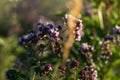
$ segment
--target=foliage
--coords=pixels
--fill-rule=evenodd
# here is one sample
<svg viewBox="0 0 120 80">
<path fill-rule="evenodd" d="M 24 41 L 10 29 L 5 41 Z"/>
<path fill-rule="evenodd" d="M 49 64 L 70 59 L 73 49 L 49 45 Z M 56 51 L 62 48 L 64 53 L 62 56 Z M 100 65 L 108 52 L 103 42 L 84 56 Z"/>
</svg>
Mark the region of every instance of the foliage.
<svg viewBox="0 0 120 80">
<path fill-rule="evenodd" d="M 25 52 L 25 51 L 22 47 L 18 46 L 17 42 L 18 44 L 17 40 L 14 39 L 17 37 L 10 37 L 6 38 L 0 37 L 0 60 L 1 64 L 0 69 L 0 79 L 3 80 L 6 78 L 4 76 L 6 75 L 4 74 L 7 69 L 12 67 L 14 64 L 14 60 L 15 60 L 17 55 Z"/>
</svg>

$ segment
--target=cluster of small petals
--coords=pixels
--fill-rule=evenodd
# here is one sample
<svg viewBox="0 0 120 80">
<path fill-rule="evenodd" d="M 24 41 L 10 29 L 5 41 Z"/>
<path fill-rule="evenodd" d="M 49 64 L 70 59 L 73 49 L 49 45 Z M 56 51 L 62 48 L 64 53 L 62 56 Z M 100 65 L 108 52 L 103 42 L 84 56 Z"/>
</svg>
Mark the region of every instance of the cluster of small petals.
<svg viewBox="0 0 120 80">
<path fill-rule="evenodd" d="M 54 71 L 54 67 L 50 64 L 46 64 L 42 70 L 40 72 L 40 76 L 46 75 L 50 72 L 53 72 Z"/>
<path fill-rule="evenodd" d="M 102 47 L 102 51 L 101 54 L 98 59 L 108 59 L 112 54 L 112 52 L 110 50 L 110 44 L 109 40 L 104 41 L 102 42 L 102 46 L 100 47 Z"/>
<path fill-rule="evenodd" d="M 120 34 L 120 26 L 116 25 L 113 29 L 113 30 L 116 34 Z"/>
<path fill-rule="evenodd" d="M 112 54 L 112 52 L 110 50 L 110 41 L 114 41 L 114 43 L 117 39 L 115 35 L 109 35 L 108 33 L 107 37 L 106 35 L 102 43 L 102 44 L 101 48 L 102 46 L 102 51 L 100 57 L 99 55 L 99 59 L 108 59 Z M 120 34 L 120 26 L 118 26 L 116 25 L 113 29 L 114 33 L 116 34 Z"/>
<path fill-rule="evenodd" d="M 103 58 L 101 59 L 105 58 L 109 58 L 112 54 L 112 52 L 110 50 L 110 44 L 108 43 L 104 44 L 103 44 L 101 56 L 100 54 L 100 58 Z"/>
<path fill-rule="evenodd" d="M 37 29 L 36 32 L 32 30 L 33 31 L 31 31 L 25 35 L 19 38 L 19 43 L 24 44 L 24 45 L 30 43 L 37 43 L 40 37 L 41 38 L 45 36 L 46 36 L 51 40 L 56 42 L 60 39 L 59 36 L 60 35 L 59 31 L 60 31 L 62 27 L 59 25 L 58 26 L 56 25 L 47 23 L 47 24 L 38 23 L 37 25 L 38 29 L 37 27 L 38 31 Z"/>
<path fill-rule="evenodd" d="M 30 42 L 37 42 L 37 37 L 34 31 L 32 31 L 27 34 L 19 38 L 19 43 L 24 44 L 26 44 Z"/>
<path fill-rule="evenodd" d="M 77 19 L 71 15 L 67 15 L 66 13 L 64 20 L 65 18 L 65 22 L 66 24 L 69 18 L 70 18 L 74 21 L 75 25 L 75 29 L 73 33 L 74 33 L 75 42 L 76 41 L 80 41 L 83 34 L 83 30 L 82 32 L 83 28 L 82 20 L 78 19 Z"/>
<path fill-rule="evenodd" d="M 110 42 L 108 41 L 103 41 L 102 44 L 101 48 L 102 46 L 102 50 L 109 50 L 110 46 Z"/>
<path fill-rule="evenodd" d="M 58 55 L 59 55 L 63 52 L 62 47 L 59 42 L 55 42 L 54 48 L 52 49 L 54 49 L 54 53 Z"/>
<path fill-rule="evenodd" d="M 76 19 L 76 25 L 74 33 L 75 35 L 75 39 L 76 41 L 80 41 L 83 34 L 83 30 L 82 32 L 83 28 L 82 20 L 78 19 L 77 21 Z"/>
<path fill-rule="evenodd" d="M 52 65 L 50 64 L 46 64 L 44 68 L 46 71 L 53 71 L 54 70 Z"/>
<path fill-rule="evenodd" d="M 79 73 L 82 79 L 83 80 L 97 80 L 97 70 L 93 69 L 95 68 L 91 66 L 86 66 L 79 72 L 81 73 Z"/>
<path fill-rule="evenodd" d="M 107 51 L 106 51 L 102 52 L 102 54 L 100 55 L 100 59 L 108 59 L 110 55 L 111 57 L 112 53 L 113 52 Z"/>
<path fill-rule="evenodd" d="M 73 60 L 70 64 L 70 68 L 77 68 L 79 65 L 80 64 L 79 61 L 75 60 Z"/>
<path fill-rule="evenodd" d="M 47 25 L 43 24 L 45 25 L 41 24 L 38 24 L 39 32 L 38 31 L 38 36 L 41 36 L 48 35 L 50 39 L 54 41 L 58 41 L 59 39 L 59 31 L 61 27 L 59 26 L 60 27 L 56 27 L 56 25 L 52 24 L 45 24 Z"/>
<path fill-rule="evenodd" d="M 66 72 L 67 66 L 63 65 L 61 65 L 60 64 L 59 69 L 62 74 L 65 74 Z"/>
<path fill-rule="evenodd" d="M 94 46 L 89 45 L 86 43 L 82 43 L 79 49 L 79 51 L 85 53 L 89 52 L 93 52 L 94 50 Z"/>
<path fill-rule="evenodd" d="M 115 39 L 115 38 L 113 35 L 109 35 L 109 34 L 105 36 L 104 41 L 114 41 Z"/>
</svg>

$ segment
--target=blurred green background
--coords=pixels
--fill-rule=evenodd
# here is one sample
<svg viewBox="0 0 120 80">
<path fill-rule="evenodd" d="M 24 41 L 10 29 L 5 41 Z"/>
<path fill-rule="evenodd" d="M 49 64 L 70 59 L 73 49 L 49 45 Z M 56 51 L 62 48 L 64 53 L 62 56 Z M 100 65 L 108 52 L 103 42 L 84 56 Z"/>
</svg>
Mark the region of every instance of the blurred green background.
<svg viewBox="0 0 120 80">
<path fill-rule="evenodd" d="M 35 27 L 36 22 L 39 21 L 40 18 L 46 18 L 46 19 L 54 21 L 56 23 L 57 23 L 61 24 L 63 15 L 67 12 L 67 9 L 65 5 L 66 5 L 67 1 L 65 3 L 65 0 L 50 0 L 52 1 L 46 0 L 34 0 L 36 1 L 30 0 L 0 0 L 0 64 L 0 80 L 5 80 L 5 72 L 8 68 L 12 68 L 16 59 L 16 58 L 18 55 L 26 52 L 23 47 L 19 46 L 18 43 L 18 37 L 25 33 L 30 29 L 33 27 Z M 82 42 L 87 42 L 91 44 L 97 45 L 107 33 L 111 34 L 113 33 L 112 28 L 116 25 L 120 25 L 120 4 L 119 6 L 120 0 L 83 0 L 83 8 L 81 16 L 82 21 L 83 20 L 85 36 Z M 120 73 L 119 75 L 120 69 L 120 44 L 116 44 L 115 46 L 114 44 L 111 50 L 113 53 L 113 54 L 109 61 L 108 65 L 105 65 L 105 66 L 101 72 L 98 73 L 101 74 L 105 77 L 104 78 L 103 80 L 120 80 Z M 95 46 L 98 50 L 99 50 L 99 47 Z M 71 55 L 76 57 L 76 56 L 71 54 Z"/>
</svg>

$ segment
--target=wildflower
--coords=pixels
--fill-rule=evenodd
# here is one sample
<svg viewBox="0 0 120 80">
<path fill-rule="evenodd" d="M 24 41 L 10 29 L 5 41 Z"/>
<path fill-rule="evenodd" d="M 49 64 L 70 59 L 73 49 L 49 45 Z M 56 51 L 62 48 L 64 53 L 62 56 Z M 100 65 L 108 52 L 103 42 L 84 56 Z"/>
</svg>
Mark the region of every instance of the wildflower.
<svg viewBox="0 0 120 80">
<path fill-rule="evenodd" d="M 103 41 L 101 47 L 102 51 L 99 57 L 97 58 L 100 60 L 106 59 L 105 60 L 109 59 L 109 58 L 112 54 L 112 52 L 110 50 L 110 42 L 107 40 L 114 40 L 111 38 L 107 38 L 107 39 Z"/>
<path fill-rule="evenodd" d="M 60 65 L 59 68 L 60 72 L 63 74 L 65 74 L 67 68 L 68 67 L 64 65 Z"/>
<path fill-rule="evenodd" d="M 27 34 L 19 38 L 19 43 L 22 44 L 26 44 L 30 42 L 35 42 L 36 36 L 35 32 L 32 31 Z"/>
<path fill-rule="evenodd" d="M 69 17 L 74 20 L 75 23 L 75 28 L 73 32 L 74 33 L 74 39 L 75 39 L 75 41 L 80 41 L 83 34 L 83 31 L 82 30 L 83 30 L 83 24 L 82 24 L 82 20 L 78 19 L 75 18 L 75 17 L 72 16 L 72 15 L 67 15 L 67 14 L 65 15 L 64 19 L 65 19 L 65 23 L 67 23 Z M 68 16 L 70 16 L 68 17 Z"/>
<path fill-rule="evenodd" d="M 79 73 L 82 79 L 83 80 L 97 80 L 97 70 L 93 69 L 95 68 L 91 66 L 85 66 Z"/>
<path fill-rule="evenodd" d="M 79 61 L 75 60 L 73 60 L 70 64 L 70 68 L 77 68 L 79 65 L 80 64 Z"/>
<path fill-rule="evenodd" d="M 52 64 L 46 64 L 42 70 L 40 70 L 40 74 L 39 72 L 40 76 L 47 75 L 51 72 L 55 71 L 54 70 L 54 66 L 53 68 Z"/>
<path fill-rule="evenodd" d="M 46 64 L 44 68 L 46 72 L 47 71 L 53 71 L 54 70 L 52 65 L 50 64 Z"/>
<path fill-rule="evenodd" d="M 59 26 L 55 27 L 57 26 L 53 24 L 49 24 L 49 23 L 45 25 L 39 24 L 41 25 L 38 25 L 39 30 L 38 35 L 38 36 L 42 36 L 41 37 L 45 35 L 49 35 L 48 36 L 51 40 L 55 41 L 55 42 L 59 40 L 59 31 L 61 28 L 61 26 Z"/>
<path fill-rule="evenodd" d="M 86 43 L 82 43 L 79 49 L 79 52 L 85 53 L 89 52 L 93 52 L 94 51 L 94 47 L 90 45 L 89 45 Z"/>
<path fill-rule="evenodd" d="M 54 53 L 58 55 L 60 55 L 63 51 L 61 46 L 59 42 L 55 42 L 55 44 L 53 48 Z"/>
<path fill-rule="evenodd" d="M 104 41 L 114 41 L 115 39 L 115 38 L 113 35 L 109 35 L 109 34 L 105 36 Z"/>
<path fill-rule="evenodd" d="M 113 30 L 116 34 L 120 34 L 120 26 L 116 25 L 113 29 Z"/>
</svg>

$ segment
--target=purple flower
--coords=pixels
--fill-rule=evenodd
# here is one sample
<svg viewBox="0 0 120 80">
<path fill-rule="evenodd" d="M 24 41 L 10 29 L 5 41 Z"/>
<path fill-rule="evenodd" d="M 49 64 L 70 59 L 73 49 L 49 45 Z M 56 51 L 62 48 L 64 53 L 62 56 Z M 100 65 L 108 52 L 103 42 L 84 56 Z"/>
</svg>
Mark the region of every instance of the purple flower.
<svg viewBox="0 0 120 80">
<path fill-rule="evenodd" d="M 60 72 L 63 74 L 65 74 L 67 68 L 68 67 L 64 65 L 60 65 L 59 68 Z"/>
<path fill-rule="evenodd" d="M 39 74 L 40 76 L 47 75 L 50 73 L 48 72 L 53 72 L 54 70 L 54 66 L 53 68 L 52 64 L 45 64 L 44 68 L 40 70 Z"/>
<path fill-rule="evenodd" d="M 79 51 L 83 53 L 92 52 L 94 51 L 94 47 L 90 45 L 89 45 L 86 43 L 82 43 L 79 49 Z"/>
<path fill-rule="evenodd" d="M 70 68 L 77 68 L 79 65 L 80 64 L 79 61 L 75 60 L 73 60 L 70 64 Z"/>
<path fill-rule="evenodd" d="M 54 69 L 52 65 L 50 64 L 46 64 L 44 68 L 45 71 L 53 71 Z"/>
<path fill-rule="evenodd" d="M 49 23 L 45 25 L 40 25 L 42 24 L 38 25 L 39 30 L 40 31 L 36 34 L 41 37 L 45 35 L 47 35 L 51 40 L 55 41 L 55 42 L 59 40 L 59 33 L 60 35 L 59 31 L 61 28 L 61 26 L 59 26 L 55 27 L 57 26 L 53 24 L 49 24 Z"/>
<path fill-rule="evenodd" d="M 83 80 L 97 80 L 97 70 L 93 69 L 95 68 L 91 66 L 86 66 L 79 72 L 81 73 L 79 73 L 82 79 Z"/>
<path fill-rule="evenodd" d="M 30 42 L 34 43 L 35 42 L 36 44 L 37 40 L 37 37 L 34 31 L 30 31 L 29 33 L 19 38 L 19 42 L 20 44 L 24 44 L 24 45 Z"/>
<path fill-rule="evenodd" d="M 114 41 L 115 39 L 116 38 L 112 35 L 109 35 L 109 34 L 105 36 L 104 40 L 107 41 Z"/>
<path fill-rule="evenodd" d="M 113 30 L 116 34 L 120 34 L 120 26 L 116 25 L 113 29 Z"/>
</svg>

